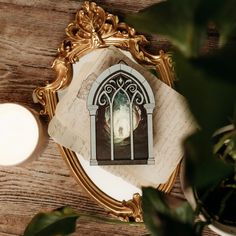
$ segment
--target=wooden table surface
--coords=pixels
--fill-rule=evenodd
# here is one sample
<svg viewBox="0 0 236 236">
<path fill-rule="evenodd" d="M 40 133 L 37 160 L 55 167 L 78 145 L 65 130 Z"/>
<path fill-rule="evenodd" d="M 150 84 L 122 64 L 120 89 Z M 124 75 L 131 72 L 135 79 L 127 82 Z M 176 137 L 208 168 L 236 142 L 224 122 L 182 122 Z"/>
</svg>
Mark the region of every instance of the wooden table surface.
<svg viewBox="0 0 236 236">
<path fill-rule="evenodd" d="M 33 103 L 32 96 L 32 92 L 36 87 L 45 85 L 46 81 L 51 81 L 55 78 L 55 74 L 50 67 L 57 53 L 57 48 L 65 37 L 64 29 L 69 23 L 73 21 L 76 11 L 81 6 L 81 1 L 71 0 L 0 0 L 0 103 L 11 102 L 27 105 L 37 111 L 40 111 L 40 106 Z M 23 167 L 0 168 L 0 236 L 22 235 L 24 229 L 33 216 L 40 211 L 48 211 L 65 205 L 69 205 L 79 212 L 94 214 L 101 216 L 107 216 L 106 211 L 93 200 L 89 196 L 81 186 L 75 181 L 63 160 L 55 143 L 50 138 L 47 147 L 38 159 Z M 143 225 L 137 226 L 122 225 L 85 220 L 79 220 L 77 227 L 77 232 L 73 235 L 144 235 L 148 232 Z M 122 15 L 137 11 L 151 4 L 160 1 L 148 0 L 144 1 L 130 0 L 101 0 L 96 2 L 111 12 Z M 178 178 L 171 194 L 177 198 L 184 199 L 179 182 Z M 155 37 L 150 39 L 159 45 L 154 50 L 166 45 L 165 40 Z M 205 235 L 216 235 L 206 229 Z M 43 118 L 44 125 L 47 126 L 47 119 Z"/>
</svg>

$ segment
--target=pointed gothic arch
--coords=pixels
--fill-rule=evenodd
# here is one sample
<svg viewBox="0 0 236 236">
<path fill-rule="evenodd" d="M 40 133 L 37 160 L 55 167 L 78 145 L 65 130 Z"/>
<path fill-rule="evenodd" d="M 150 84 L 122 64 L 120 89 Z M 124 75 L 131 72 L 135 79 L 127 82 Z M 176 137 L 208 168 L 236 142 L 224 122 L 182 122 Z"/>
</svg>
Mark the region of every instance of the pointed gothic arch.
<svg viewBox="0 0 236 236">
<path fill-rule="evenodd" d="M 112 66 L 106 70 L 96 79 L 91 88 L 88 97 L 87 104 L 90 115 L 91 156 L 90 165 L 123 164 L 154 164 L 153 147 L 153 129 L 152 116 L 155 105 L 155 99 L 151 87 L 143 76 L 136 70 L 124 64 L 118 64 Z"/>
</svg>

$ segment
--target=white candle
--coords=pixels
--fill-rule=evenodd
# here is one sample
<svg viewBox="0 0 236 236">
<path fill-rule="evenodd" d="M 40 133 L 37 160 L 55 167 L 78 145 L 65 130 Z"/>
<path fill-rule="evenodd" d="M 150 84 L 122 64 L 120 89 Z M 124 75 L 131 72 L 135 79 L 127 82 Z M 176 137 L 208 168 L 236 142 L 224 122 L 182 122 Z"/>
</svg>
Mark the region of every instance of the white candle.
<svg viewBox="0 0 236 236">
<path fill-rule="evenodd" d="M 0 165 L 5 166 L 9 166 L 21 164 L 34 155 L 38 145 L 39 141 L 40 131 L 38 123 L 34 116 L 29 110 L 22 106 L 17 104 L 9 103 L 0 104 Z"/>
</svg>

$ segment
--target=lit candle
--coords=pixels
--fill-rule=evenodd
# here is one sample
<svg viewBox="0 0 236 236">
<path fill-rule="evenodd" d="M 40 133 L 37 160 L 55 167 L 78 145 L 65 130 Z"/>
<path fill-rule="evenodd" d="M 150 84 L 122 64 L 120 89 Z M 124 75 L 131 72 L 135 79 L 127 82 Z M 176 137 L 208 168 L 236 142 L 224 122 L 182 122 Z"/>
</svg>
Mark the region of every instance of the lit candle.
<svg viewBox="0 0 236 236">
<path fill-rule="evenodd" d="M 30 158 L 35 157 L 39 148 L 39 142 L 41 134 L 39 123 L 31 111 L 20 105 L 11 103 L 0 104 L 0 165 L 4 166 L 8 166 L 17 165 L 24 163 Z"/>
</svg>

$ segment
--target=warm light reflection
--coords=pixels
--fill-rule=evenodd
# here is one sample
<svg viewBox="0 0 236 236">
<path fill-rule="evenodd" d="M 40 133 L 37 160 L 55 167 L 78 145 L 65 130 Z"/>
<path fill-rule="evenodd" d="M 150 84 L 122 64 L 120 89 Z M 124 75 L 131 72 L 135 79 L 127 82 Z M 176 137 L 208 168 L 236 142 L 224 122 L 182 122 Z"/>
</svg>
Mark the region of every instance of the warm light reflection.
<svg viewBox="0 0 236 236">
<path fill-rule="evenodd" d="M 39 129 L 38 124 L 35 118 L 31 112 L 24 107 L 16 104 L 8 103 L 0 104 L 0 165 L 8 166 L 11 165 L 16 165 L 21 163 L 28 159 L 34 151 L 38 143 L 39 137 Z"/>
<path fill-rule="evenodd" d="M 118 143 L 129 137 L 130 137 L 130 109 L 128 105 L 126 104 L 124 105 L 119 105 L 113 112 L 113 128 L 115 143 Z M 135 106 L 132 110 L 133 124 L 133 131 L 138 127 L 140 120 L 140 112 L 138 108 L 138 107 Z M 106 123 L 110 130 L 110 111 L 111 110 L 107 109 L 106 114 Z"/>
<path fill-rule="evenodd" d="M 125 106 L 120 106 L 119 109 L 115 110 L 113 114 L 114 118 L 114 138 L 116 139 L 120 139 L 122 140 L 129 137 L 130 135 L 130 114 L 129 107 L 124 105 Z M 139 121 L 138 117 L 134 109 L 133 112 L 133 131 L 137 128 Z"/>
<path fill-rule="evenodd" d="M 127 106 L 120 106 L 120 108 L 115 111 L 114 111 L 113 115 L 114 123 L 114 138 L 117 139 L 124 139 L 130 136 L 130 124 L 129 111 L 129 107 Z"/>
</svg>

